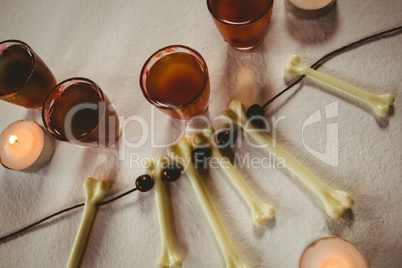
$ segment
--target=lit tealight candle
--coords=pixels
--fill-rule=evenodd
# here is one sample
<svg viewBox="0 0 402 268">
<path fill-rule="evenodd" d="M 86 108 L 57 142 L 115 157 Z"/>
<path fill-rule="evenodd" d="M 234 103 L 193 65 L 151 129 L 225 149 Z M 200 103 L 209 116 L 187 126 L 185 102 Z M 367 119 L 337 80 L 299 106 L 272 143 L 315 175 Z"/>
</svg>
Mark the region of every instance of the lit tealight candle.
<svg viewBox="0 0 402 268">
<path fill-rule="evenodd" d="M 53 138 L 45 132 L 43 128 L 39 126 L 36 122 L 29 120 L 19 120 L 9 125 L 0 136 L 0 162 L 5 167 L 12 170 L 19 170 L 27 172 L 31 172 L 37 170 L 46 164 L 51 158 L 54 151 L 54 142 Z"/>
<path fill-rule="evenodd" d="M 306 18 L 310 19 L 317 18 L 323 15 L 329 11 L 335 4 L 337 0 L 287 0 L 286 3 L 287 3 L 287 7 L 292 13 L 298 17 L 302 18 Z"/>
<path fill-rule="evenodd" d="M 360 249 L 350 242 L 339 237 L 326 237 L 317 240 L 312 243 L 306 248 L 301 257 L 299 267 L 302 268 L 368 268 L 369 266 L 364 254 L 360 250 Z"/>
</svg>

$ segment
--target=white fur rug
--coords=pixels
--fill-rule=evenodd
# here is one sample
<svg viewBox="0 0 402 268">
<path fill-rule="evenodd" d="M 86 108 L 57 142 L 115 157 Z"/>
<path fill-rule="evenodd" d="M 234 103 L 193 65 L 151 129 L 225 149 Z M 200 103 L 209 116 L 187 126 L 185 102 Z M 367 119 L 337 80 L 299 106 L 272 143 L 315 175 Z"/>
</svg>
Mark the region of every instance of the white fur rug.
<svg viewBox="0 0 402 268">
<path fill-rule="evenodd" d="M 396 0 L 382 2 L 371 0 L 339 1 L 331 12 L 318 20 L 301 20 L 286 12 L 283 0 L 275 1 L 271 24 L 263 44 L 252 52 L 244 53 L 232 49 L 224 42 L 212 21 L 205 2 L 192 0 L 108 1 L 15 0 L 2 2 L 0 12 L 0 39 L 19 39 L 28 43 L 48 65 L 58 81 L 80 75 L 96 81 L 115 105 L 123 121 L 134 114 L 150 124 L 148 130 L 137 121 L 126 122 L 123 130 L 128 141 L 135 144 L 145 138 L 144 144 L 138 148 L 84 149 L 59 141 L 50 164 L 38 171 L 30 174 L 0 169 L 0 236 L 5 235 L 59 210 L 85 201 L 82 182 L 90 175 L 114 181 L 108 199 L 134 187 L 136 177 L 145 172 L 136 159 L 166 155 L 165 148 L 155 148 L 154 144 L 165 144 L 178 138 L 182 124 L 151 108 L 143 97 L 138 83 L 140 70 L 147 57 L 161 47 L 173 44 L 187 45 L 200 52 L 208 64 L 211 87 L 209 116 L 212 121 L 234 99 L 239 99 L 247 106 L 256 103 L 262 104 L 286 86 L 282 70 L 291 54 L 298 53 L 309 66 L 328 52 L 361 38 L 402 24 L 402 3 Z M 332 59 L 321 67 L 321 71 L 375 94 L 392 93 L 397 99 L 389 116 L 382 121 L 356 103 L 329 93 L 306 80 L 282 96 L 267 108 L 266 116 L 271 126 L 269 134 L 274 135 L 279 143 L 318 177 L 330 186 L 350 192 L 355 198 L 354 208 L 338 221 L 329 218 L 316 197 L 286 171 L 274 165 L 263 151 L 250 147 L 242 137 L 240 146 L 233 150 L 239 158 L 266 159 L 271 166 L 241 167 L 240 172 L 259 197 L 276 207 L 276 217 L 261 227 L 253 226 L 249 210 L 224 175 L 218 169 L 211 169 L 202 176 L 239 256 L 251 267 L 298 267 L 299 258 L 305 247 L 315 239 L 327 236 L 341 236 L 359 246 L 373 268 L 396 268 L 402 265 L 402 228 L 401 145 L 402 117 L 401 113 L 402 33 L 358 47 Z M 99 209 L 82 263 L 82 267 L 156 267 L 161 251 L 161 240 L 154 191 L 144 193 L 136 192 Z M 183 267 L 225 267 L 225 262 L 206 218 L 185 175 L 180 180 L 168 186 L 174 245 L 183 261 Z M 82 214 L 82 207 L 55 218 L 0 244 L 0 267 L 62 267 L 66 265 Z M 40 111 L 29 110 L 0 101 L 0 131 L 14 121 L 26 118 L 40 121 Z M 307 119 L 315 113 L 321 115 L 321 121 L 309 125 Z M 325 116 L 325 107 L 333 113 L 333 119 Z M 332 126 L 332 132 L 327 135 L 327 126 Z M 223 125 L 214 120 L 214 126 Z"/>
</svg>

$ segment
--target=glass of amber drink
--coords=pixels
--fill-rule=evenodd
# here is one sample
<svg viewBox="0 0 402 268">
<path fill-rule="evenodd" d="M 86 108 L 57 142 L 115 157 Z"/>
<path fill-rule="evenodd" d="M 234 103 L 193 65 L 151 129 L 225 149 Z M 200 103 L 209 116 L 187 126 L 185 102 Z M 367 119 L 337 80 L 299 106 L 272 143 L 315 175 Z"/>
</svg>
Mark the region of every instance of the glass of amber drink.
<svg viewBox="0 0 402 268">
<path fill-rule="evenodd" d="M 84 147 L 109 147 L 117 142 L 120 136 L 121 132 L 118 116 L 113 106 L 107 97 L 96 83 L 88 79 L 78 77 L 68 79 L 58 84 L 51 92 L 43 105 L 42 114 L 44 125 L 47 131 L 58 140 L 69 142 Z"/>
<path fill-rule="evenodd" d="M 263 41 L 272 15 L 273 4 L 273 0 L 207 0 L 207 6 L 214 22 L 225 41 L 233 47 L 239 50 L 249 50 L 255 48 Z"/>
<path fill-rule="evenodd" d="M 41 108 L 48 94 L 56 84 L 56 79 L 46 65 L 36 53 L 24 42 L 16 40 L 8 40 L 6 41 L 0 42 L 0 99 L 12 103 L 28 108 Z"/>
<path fill-rule="evenodd" d="M 180 45 L 173 45 L 160 49 L 148 58 L 143 67 L 140 76 L 140 84 L 144 97 L 153 105 L 163 112 L 175 118 L 187 120 L 196 115 L 201 113 L 207 109 L 210 93 L 210 88 L 208 70 L 206 63 L 200 54 L 196 51 L 188 47 Z"/>
</svg>

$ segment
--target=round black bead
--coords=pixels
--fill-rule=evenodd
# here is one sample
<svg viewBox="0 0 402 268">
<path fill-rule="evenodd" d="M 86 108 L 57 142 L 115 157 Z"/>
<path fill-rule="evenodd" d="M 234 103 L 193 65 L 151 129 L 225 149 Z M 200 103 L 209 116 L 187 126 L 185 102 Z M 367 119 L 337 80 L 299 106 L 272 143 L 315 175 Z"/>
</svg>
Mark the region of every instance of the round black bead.
<svg viewBox="0 0 402 268">
<path fill-rule="evenodd" d="M 154 184 L 154 181 L 150 175 L 146 174 L 139 176 L 136 180 L 136 186 L 138 190 L 142 192 L 146 192 L 152 189 Z"/>
<path fill-rule="evenodd" d="M 183 169 L 183 167 L 181 165 L 177 164 L 173 164 L 168 166 L 164 169 L 162 176 L 162 179 L 167 181 L 169 182 L 173 182 L 180 178 L 181 174 L 181 172 Z"/>
<path fill-rule="evenodd" d="M 212 154 L 211 149 L 208 147 L 198 147 L 194 149 L 192 153 L 192 160 L 193 162 L 196 166 L 200 165 L 200 164 L 205 166 L 205 165 L 211 156 Z"/>
<path fill-rule="evenodd" d="M 264 110 L 260 105 L 257 104 L 251 105 L 247 111 L 247 115 L 251 123 L 252 123 L 259 128 L 264 128 L 266 120 L 265 119 L 264 114 L 265 114 Z"/>
<path fill-rule="evenodd" d="M 264 117 L 265 113 L 265 112 L 262 106 L 258 105 L 259 104 L 254 104 L 248 108 L 247 113 L 248 118 L 257 117 Z"/>
<path fill-rule="evenodd" d="M 235 133 L 234 133 L 227 129 L 228 130 L 223 130 L 219 132 L 217 136 L 218 146 L 220 148 L 225 148 L 232 147 L 236 141 L 236 137 Z"/>
</svg>

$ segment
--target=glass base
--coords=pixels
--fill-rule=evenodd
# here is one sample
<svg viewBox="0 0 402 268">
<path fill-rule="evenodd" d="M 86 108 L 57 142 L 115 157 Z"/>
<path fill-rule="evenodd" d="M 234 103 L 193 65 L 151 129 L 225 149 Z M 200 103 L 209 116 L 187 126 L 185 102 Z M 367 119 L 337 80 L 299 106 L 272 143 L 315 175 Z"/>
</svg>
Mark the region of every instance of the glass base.
<svg viewBox="0 0 402 268">
<path fill-rule="evenodd" d="M 232 45 L 228 42 L 225 40 L 225 42 L 226 42 L 233 48 L 239 51 L 250 51 L 254 49 L 259 46 L 262 42 L 264 40 L 260 40 L 258 43 L 251 46 L 245 47 L 237 47 L 233 45 Z"/>
</svg>

